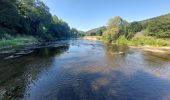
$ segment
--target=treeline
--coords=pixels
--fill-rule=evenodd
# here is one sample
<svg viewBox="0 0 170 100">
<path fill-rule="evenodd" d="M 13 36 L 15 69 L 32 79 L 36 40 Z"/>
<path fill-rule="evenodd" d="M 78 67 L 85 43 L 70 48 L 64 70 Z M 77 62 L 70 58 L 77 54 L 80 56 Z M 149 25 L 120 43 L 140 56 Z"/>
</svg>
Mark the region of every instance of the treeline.
<svg viewBox="0 0 170 100">
<path fill-rule="evenodd" d="M 52 16 L 50 12 L 49 13 L 49 8 L 40 0 L 0 0 L 0 38 L 7 38 L 13 36 L 23 35 L 34 36 L 34 37 L 46 40 L 54 39 L 58 38 L 62 38 L 77 37 L 82 35 L 84 33 L 79 31 L 74 28 L 71 29 L 69 25 L 67 23 L 60 19 L 56 16 Z"/>
<path fill-rule="evenodd" d="M 162 15 L 164 16 L 157 17 L 143 21 L 133 22 L 130 23 L 118 16 L 115 17 L 109 20 L 107 24 L 106 29 L 104 32 L 102 32 L 103 39 L 107 40 L 109 42 L 113 42 L 117 40 L 118 38 L 123 36 L 124 37 L 128 40 L 129 40 L 136 37 L 141 36 L 152 37 L 157 38 L 161 38 L 165 39 L 170 38 L 170 14 L 166 14 L 168 15 Z M 90 33 L 97 34 L 98 32 L 98 31 L 94 31 Z"/>
<path fill-rule="evenodd" d="M 164 15 L 157 17 L 147 20 L 139 22 L 143 25 L 143 26 L 146 30 L 147 28 L 147 35 L 161 38 L 170 38 L 170 14 L 165 14 L 167 15 Z"/>
<path fill-rule="evenodd" d="M 88 36 L 102 36 L 104 31 L 106 31 L 106 27 L 104 26 L 97 28 L 87 31 L 86 34 Z"/>
<path fill-rule="evenodd" d="M 128 23 L 127 21 L 118 16 L 114 17 L 114 18 L 109 20 L 107 24 L 107 29 L 103 34 L 104 39 L 109 41 L 110 42 L 111 42 L 117 39 L 121 36 L 124 36 L 128 39 L 133 38 L 136 33 L 141 31 L 142 29 L 143 31 L 143 25 L 142 27 L 141 23 L 137 22 Z"/>
</svg>

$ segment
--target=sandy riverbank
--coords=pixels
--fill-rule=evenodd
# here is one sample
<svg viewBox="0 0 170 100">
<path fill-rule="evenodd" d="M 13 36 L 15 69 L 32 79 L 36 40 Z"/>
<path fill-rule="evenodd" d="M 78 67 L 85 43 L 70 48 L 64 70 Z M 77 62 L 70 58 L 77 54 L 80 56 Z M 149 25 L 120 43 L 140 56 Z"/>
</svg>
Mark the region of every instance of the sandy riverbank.
<svg viewBox="0 0 170 100">
<path fill-rule="evenodd" d="M 160 47 L 146 46 L 128 46 L 131 48 L 136 48 L 141 49 L 145 51 L 156 53 L 166 54 L 170 55 L 170 47 L 166 46 L 168 47 Z"/>
<path fill-rule="evenodd" d="M 101 36 L 87 36 L 83 37 L 83 39 L 87 40 L 98 41 L 96 40 L 101 40 Z"/>
</svg>

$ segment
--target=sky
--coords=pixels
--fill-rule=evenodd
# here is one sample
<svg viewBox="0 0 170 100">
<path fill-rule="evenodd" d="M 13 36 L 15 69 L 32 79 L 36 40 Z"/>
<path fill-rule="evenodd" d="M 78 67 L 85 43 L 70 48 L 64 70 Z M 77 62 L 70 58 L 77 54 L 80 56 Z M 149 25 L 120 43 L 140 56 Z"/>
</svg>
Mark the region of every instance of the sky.
<svg viewBox="0 0 170 100">
<path fill-rule="evenodd" d="M 85 31 L 102 26 L 106 25 L 107 21 L 115 16 L 120 16 L 129 22 L 136 21 L 144 20 L 150 18 L 162 15 L 163 14 L 165 14 L 170 13 L 170 0 L 43 0 L 46 5 L 50 8 L 50 12 L 54 15 L 56 15 L 61 19 L 67 22 L 70 26 L 78 29 L 79 30 Z"/>
</svg>

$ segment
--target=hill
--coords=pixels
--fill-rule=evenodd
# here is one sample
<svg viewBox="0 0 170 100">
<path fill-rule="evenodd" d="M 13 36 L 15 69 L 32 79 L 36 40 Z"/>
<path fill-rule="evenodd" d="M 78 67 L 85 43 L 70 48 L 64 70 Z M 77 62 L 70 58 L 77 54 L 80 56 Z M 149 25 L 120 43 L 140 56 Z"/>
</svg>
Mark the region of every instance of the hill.
<svg viewBox="0 0 170 100">
<path fill-rule="evenodd" d="M 139 22 L 143 25 L 143 28 L 147 30 L 147 35 L 156 37 L 161 38 L 170 38 L 170 14 L 167 14 L 160 16 L 149 19 L 142 21 Z"/>
<path fill-rule="evenodd" d="M 170 13 L 168 14 L 167 14 L 159 16 L 152 18 L 141 21 L 138 21 L 143 24 L 153 21 L 157 20 L 170 19 Z"/>
<path fill-rule="evenodd" d="M 103 26 L 98 28 L 92 29 L 86 32 L 86 35 L 91 36 L 102 36 L 102 33 L 107 29 L 105 28 L 107 27 Z"/>
</svg>

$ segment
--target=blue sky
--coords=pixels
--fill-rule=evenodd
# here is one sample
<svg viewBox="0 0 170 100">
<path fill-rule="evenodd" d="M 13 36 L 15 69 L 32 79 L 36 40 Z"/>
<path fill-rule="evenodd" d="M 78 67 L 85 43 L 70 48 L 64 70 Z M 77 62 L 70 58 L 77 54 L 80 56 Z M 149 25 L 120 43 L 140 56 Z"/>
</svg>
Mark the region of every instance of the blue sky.
<svg viewBox="0 0 170 100">
<path fill-rule="evenodd" d="M 80 30 L 86 31 L 90 29 L 105 25 L 109 19 L 115 16 L 120 16 L 129 22 L 142 20 L 153 17 L 168 13 L 170 13 L 170 1 L 168 0 L 43 0 L 46 5 L 50 8 L 50 12 L 54 15 L 56 15 L 60 18 L 67 22 L 71 27 L 74 27 Z"/>
</svg>

